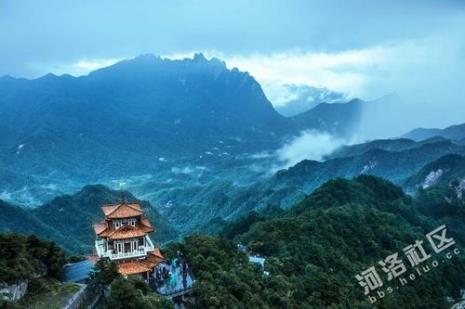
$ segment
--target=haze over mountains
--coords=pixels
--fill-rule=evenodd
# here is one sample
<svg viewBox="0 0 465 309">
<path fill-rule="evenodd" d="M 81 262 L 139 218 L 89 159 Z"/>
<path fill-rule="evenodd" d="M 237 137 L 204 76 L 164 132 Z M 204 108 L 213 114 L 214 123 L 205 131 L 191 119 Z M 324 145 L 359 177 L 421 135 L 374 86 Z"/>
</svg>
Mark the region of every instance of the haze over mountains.
<svg viewBox="0 0 465 309">
<path fill-rule="evenodd" d="M 405 134 L 404 137 L 409 138 L 415 140 L 423 140 L 435 137 L 441 137 L 455 141 L 463 144 L 465 141 L 464 137 L 465 135 L 465 124 L 461 124 L 459 125 L 454 125 L 447 127 L 443 129 L 431 128 L 432 129 L 421 128 L 415 129 Z"/>
<path fill-rule="evenodd" d="M 257 81 L 247 73 L 228 69 L 224 62 L 198 54 L 192 59 L 170 60 L 148 55 L 124 61 L 80 77 L 47 75 L 36 80 L 16 79 L 7 76 L 0 79 L 0 186 L 0 199 L 25 207 L 35 207 L 45 204 L 57 196 L 77 192 L 90 183 L 101 183 L 117 189 L 120 182 L 139 198 L 147 199 L 166 220 L 168 227 L 183 233 L 202 228 L 211 221 L 232 220 L 252 210 L 259 210 L 270 205 L 286 208 L 297 202 L 329 179 L 340 177 L 353 178 L 363 173 L 384 177 L 411 190 L 421 186 L 424 176 L 411 180 L 425 166 L 450 154 L 465 155 L 463 131 L 460 126 L 444 130 L 414 131 L 405 138 L 377 140 L 346 146 L 341 144 L 364 139 L 367 132 L 372 136 L 380 135 L 384 127 L 394 125 L 383 115 L 395 112 L 400 99 L 394 94 L 372 101 L 353 99 L 344 103 L 320 103 L 306 111 L 286 117 L 276 111 L 266 97 Z M 44 233 L 50 234 L 47 220 L 30 219 L 38 229 L 45 226 Z M 26 213 L 22 207 L 16 213 Z M 87 216 L 85 225 L 93 217 Z"/>
<path fill-rule="evenodd" d="M 307 111 L 321 103 L 343 103 L 347 101 L 347 97 L 343 94 L 324 88 L 320 88 L 308 86 L 291 84 L 289 85 L 283 85 L 284 90 L 283 93 L 272 102 L 276 110 L 284 116 L 294 116 L 303 112 Z"/>
<path fill-rule="evenodd" d="M 41 203 L 55 194 L 69 191 L 87 183 L 150 173 L 159 170 L 165 160 L 185 161 L 200 160 L 207 156 L 222 157 L 277 149 L 302 131 L 312 129 L 329 132 L 339 137 L 348 138 L 359 120 L 360 103 L 332 105 L 321 105 L 312 110 L 293 117 L 285 117 L 276 112 L 265 96 L 259 84 L 247 73 L 227 69 L 224 63 L 217 59 L 208 60 L 199 53 L 193 59 L 169 60 L 147 55 L 124 61 L 81 77 L 47 75 L 35 80 L 17 79 L 6 76 L 0 79 L 0 161 L 4 169 L 0 182 L 4 191 L 3 198 L 32 203 L 38 198 Z"/>
</svg>

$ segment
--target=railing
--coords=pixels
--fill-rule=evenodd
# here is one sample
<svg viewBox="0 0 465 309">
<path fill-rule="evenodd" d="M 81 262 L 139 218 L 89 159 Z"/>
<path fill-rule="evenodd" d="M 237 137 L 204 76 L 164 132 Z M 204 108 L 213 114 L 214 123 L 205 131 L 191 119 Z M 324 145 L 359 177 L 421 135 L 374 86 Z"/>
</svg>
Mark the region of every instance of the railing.
<svg viewBox="0 0 465 309">
<path fill-rule="evenodd" d="M 105 240 L 96 240 L 95 244 L 96 252 L 99 257 L 107 257 L 112 260 L 117 259 L 141 257 L 145 256 L 149 252 L 154 250 L 155 248 L 150 238 L 146 236 L 146 246 L 140 246 L 137 250 L 126 252 L 114 252 L 110 249 L 105 251 Z"/>
<path fill-rule="evenodd" d="M 124 252 L 114 252 L 116 253 L 110 252 L 108 253 L 108 257 L 111 259 L 116 259 L 132 257 L 141 257 L 146 255 L 148 250 L 145 248 L 141 249 L 135 250 L 134 251 Z"/>
</svg>

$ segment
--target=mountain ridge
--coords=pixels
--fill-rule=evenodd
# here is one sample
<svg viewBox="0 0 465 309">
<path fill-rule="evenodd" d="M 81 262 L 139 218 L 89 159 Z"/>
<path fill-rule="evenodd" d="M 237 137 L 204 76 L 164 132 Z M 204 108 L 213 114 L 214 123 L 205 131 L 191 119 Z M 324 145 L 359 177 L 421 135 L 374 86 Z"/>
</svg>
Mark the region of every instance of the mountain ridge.
<svg viewBox="0 0 465 309">
<path fill-rule="evenodd" d="M 0 80 L 0 163 L 13 175 L 26 174 L 35 180 L 26 187 L 21 179 L 13 183 L 0 179 L 0 186 L 7 188 L 14 200 L 24 202 L 30 198 L 21 199 L 22 191 L 27 191 L 41 203 L 54 194 L 70 192 L 88 183 L 101 183 L 109 180 L 163 172 L 167 165 L 165 158 L 170 158 L 174 166 L 208 157 L 224 160 L 228 156 L 232 158 L 229 162 L 234 162 L 234 156 L 276 150 L 305 130 L 330 130 L 334 122 L 341 123 L 331 133 L 348 135 L 357 118 L 345 119 L 344 113 L 336 112 L 340 105 L 325 106 L 325 115 L 313 112 L 296 118 L 286 118 L 278 113 L 266 97 L 260 85 L 250 74 L 235 69 L 228 69 L 223 61 L 216 59 L 208 60 L 199 53 L 191 59 L 171 60 L 151 55 L 146 55 L 123 61 L 79 77 L 49 74 L 33 80 L 5 77 Z M 43 188 L 60 187 L 56 191 Z M 46 183 L 40 183 L 40 179 L 48 179 Z M 63 179 L 70 179 L 74 183 L 69 183 Z"/>
<path fill-rule="evenodd" d="M 411 131 L 403 135 L 404 137 L 419 141 L 435 137 L 441 137 L 445 138 L 450 139 L 457 142 L 463 142 L 465 139 L 465 122 L 464 124 L 460 124 L 449 126 L 445 128 L 441 129 L 435 128 L 418 128 Z"/>
</svg>

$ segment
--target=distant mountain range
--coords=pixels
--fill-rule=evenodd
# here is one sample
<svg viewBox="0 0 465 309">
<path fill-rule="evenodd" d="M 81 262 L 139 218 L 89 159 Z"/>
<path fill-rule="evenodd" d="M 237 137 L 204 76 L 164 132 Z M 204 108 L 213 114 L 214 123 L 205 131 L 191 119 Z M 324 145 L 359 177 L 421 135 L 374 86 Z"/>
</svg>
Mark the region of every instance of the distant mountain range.
<svg viewBox="0 0 465 309">
<path fill-rule="evenodd" d="M 465 146 L 457 144 L 442 138 L 434 138 L 421 142 L 405 139 L 379 140 L 357 145 L 343 147 L 327 157 L 325 161 L 305 160 L 287 169 L 278 171 L 275 175 L 257 180 L 255 183 L 243 185 L 236 183 L 232 180 L 215 180 L 204 183 L 192 181 L 187 181 L 181 186 L 173 183 L 171 187 L 164 187 L 159 183 L 146 184 L 131 189 L 139 195 L 154 202 L 161 213 L 182 232 L 187 232 L 205 225 L 209 220 L 226 219 L 230 220 L 243 215 L 253 210 L 258 210 L 271 206 L 286 208 L 298 202 L 328 180 L 336 178 L 352 178 L 363 174 L 379 176 L 390 180 L 399 185 L 405 184 L 405 188 L 415 192 L 417 187 L 406 186 L 407 180 L 421 170 L 430 163 L 450 154 L 465 155 Z M 465 173 L 461 177 L 465 178 Z"/>
<path fill-rule="evenodd" d="M 463 124 L 450 126 L 446 128 L 442 129 L 432 128 L 434 129 L 429 129 L 421 128 L 415 129 L 409 132 L 404 135 L 405 138 L 409 138 L 418 141 L 428 139 L 434 137 L 443 137 L 460 143 L 465 145 L 465 123 Z"/>
<path fill-rule="evenodd" d="M 35 80 L 15 79 L 7 77 L 0 78 L 0 122 L 2 126 L 0 144 L 5 151 L 3 160 L 10 165 L 35 172 L 41 172 L 55 168 L 85 173 L 97 165 L 100 170 L 113 170 L 129 162 L 132 169 L 145 170 L 147 159 L 174 153 L 181 155 L 204 154 L 221 141 L 228 152 L 234 153 L 278 147 L 284 138 L 305 129 L 327 130 L 336 121 L 342 126 L 348 122 L 335 105 L 335 115 L 330 107 L 321 107 L 309 114 L 305 113 L 295 118 L 286 118 L 276 112 L 253 77 L 236 69 L 228 70 L 222 61 L 215 59 L 208 60 L 198 53 L 193 59 L 169 60 L 147 55 L 124 61 L 77 78 L 68 75 L 58 76 L 50 74 Z M 142 158 L 144 167 L 137 164 Z M 338 132 L 348 131 L 341 128 Z"/>
<path fill-rule="evenodd" d="M 164 240 L 200 228 L 212 220 L 231 220 L 252 210 L 275 206 L 286 208 L 299 201 L 329 179 L 339 177 L 352 178 L 364 173 L 380 176 L 412 190 L 416 189 L 424 176 L 422 168 L 446 155 L 465 155 L 463 125 L 440 130 L 416 130 L 407 134 L 408 138 L 377 140 L 355 145 L 341 147 L 320 161 L 305 160 L 292 167 L 273 173 L 280 165 L 273 156 L 277 150 L 303 131 L 321 131 L 330 133 L 334 138 L 344 140 L 363 131 L 373 133 L 393 124 L 379 116 L 394 111 L 399 99 L 393 94 L 371 102 L 354 99 L 345 103 L 321 103 L 306 111 L 290 117 L 283 116 L 276 111 L 266 97 L 257 81 L 247 73 L 228 69 L 224 62 L 197 54 L 193 59 L 169 60 L 147 55 L 124 61 L 81 77 L 47 75 L 35 80 L 17 79 L 9 77 L 0 78 L 0 200 L 10 202 L 1 204 L 12 217 L 25 218 L 34 228 L 59 240 L 65 229 L 84 230 L 100 211 L 97 205 L 110 197 L 107 189 L 90 187 L 80 194 L 53 199 L 71 192 L 77 192 L 87 183 L 100 183 L 111 186 L 121 179 L 126 183 L 126 188 L 142 199 L 148 200 L 156 211 L 152 217 L 164 216 L 159 222 Z M 88 247 L 92 235 L 86 232 L 71 242 Z M 78 213 L 82 218 L 78 224 L 65 220 L 69 213 Z M 52 215 L 63 210 L 63 222 Z M 94 193 L 97 197 L 94 203 L 84 197 Z M 14 203 L 37 209 L 27 209 L 9 205 Z M 5 222 L 4 229 L 14 229 L 11 223 Z M 419 179 L 409 181 L 416 174 Z"/>
<path fill-rule="evenodd" d="M 291 117 L 285 117 L 276 112 L 255 79 L 247 73 L 227 69 L 225 63 L 217 59 L 208 60 L 200 53 L 192 59 L 172 60 L 146 55 L 123 61 L 80 77 L 47 75 L 34 80 L 6 77 L 0 78 L 0 164 L 4 168 L 0 176 L 1 198 L 33 204 L 40 203 L 58 194 L 75 190 L 84 184 L 159 172 L 166 158 L 179 162 L 190 162 L 206 156 L 230 156 L 276 149 L 303 130 L 327 131 L 339 137 L 349 137 L 359 121 L 361 101 L 356 100 L 345 104 L 320 104 L 310 111 Z"/>
</svg>

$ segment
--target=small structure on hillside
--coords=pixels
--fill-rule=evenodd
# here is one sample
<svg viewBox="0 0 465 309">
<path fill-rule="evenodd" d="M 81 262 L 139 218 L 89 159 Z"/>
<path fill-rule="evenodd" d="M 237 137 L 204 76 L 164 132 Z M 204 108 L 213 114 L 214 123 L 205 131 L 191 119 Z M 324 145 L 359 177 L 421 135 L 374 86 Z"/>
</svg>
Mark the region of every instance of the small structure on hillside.
<svg viewBox="0 0 465 309">
<path fill-rule="evenodd" d="M 262 268 L 260 269 L 264 269 L 265 262 L 265 258 L 258 255 L 249 255 L 248 258 L 249 258 L 249 262 L 255 264 L 259 265 Z"/>
<path fill-rule="evenodd" d="M 154 270 L 164 259 L 159 249 L 155 247 L 148 234 L 155 230 L 144 214 L 140 204 L 136 203 L 126 203 L 122 196 L 121 202 L 117 204 L 106 205 L 102 206 L 102 210 L 106 218 L 93 226 L 96 236 L 95 246 L 96 252 L 99 258 L 107 258 L 118 263 L 119 271 L 123 276 L 138 276 L 143 278 L 148 281 L 153 278 Z"/>
</svg>

